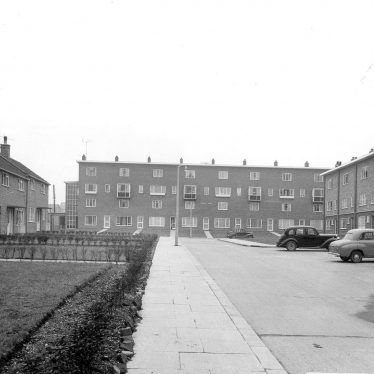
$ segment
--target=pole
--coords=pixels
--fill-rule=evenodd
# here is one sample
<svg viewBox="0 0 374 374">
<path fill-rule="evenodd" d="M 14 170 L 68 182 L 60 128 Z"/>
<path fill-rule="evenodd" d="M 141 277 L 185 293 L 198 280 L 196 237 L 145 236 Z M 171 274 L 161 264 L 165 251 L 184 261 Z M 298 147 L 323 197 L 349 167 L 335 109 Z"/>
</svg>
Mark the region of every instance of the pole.
<svg viewBox="0 0 374 374">
<path fill-rule="evenodd" d="M 182 165 L 178 165 L 177 168 L 177 181 L 176 200 L 176 212 L 175 231 L 175 246 L 177 246 L 179 245 L 178 241 L 179 227 L 179 195 L 180 185 L 179 181 L 180 167 Z"/>
<path fill-rule="evenodd" d="M 190 208 L 190 238 L 192 238 L 192 208 Z"/>
<path fill-rule="evenodd" d="M 53 212 L 56 213 L 55 198 L 55 186 L 53 183 Z"/>
</svg>

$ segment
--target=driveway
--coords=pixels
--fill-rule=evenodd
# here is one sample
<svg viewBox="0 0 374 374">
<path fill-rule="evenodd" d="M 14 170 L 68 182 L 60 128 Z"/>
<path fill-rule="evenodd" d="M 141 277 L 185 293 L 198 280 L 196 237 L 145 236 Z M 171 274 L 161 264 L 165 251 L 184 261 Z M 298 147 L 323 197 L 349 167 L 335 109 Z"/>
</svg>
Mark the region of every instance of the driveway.
<svg viewBox="0 0 374 374">
<path fill-rule="evenodd" d="M 374 372 L 374 262 L 365 262 L 360 264 L 344 263 L 321 250 L 300 250 L 289 252 L 279 248 L 266 248 L 244 247 L 216 240 L 183 238 L 183 243 L 204 267 L 290 374 L 313 372 Z"/>
</svg>

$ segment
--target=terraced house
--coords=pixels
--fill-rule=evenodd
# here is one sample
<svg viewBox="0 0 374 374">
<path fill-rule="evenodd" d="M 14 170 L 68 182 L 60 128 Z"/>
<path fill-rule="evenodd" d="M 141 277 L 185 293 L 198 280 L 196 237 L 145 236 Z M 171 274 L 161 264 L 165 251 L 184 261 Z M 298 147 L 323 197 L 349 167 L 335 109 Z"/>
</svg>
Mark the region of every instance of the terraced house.
<svg viewBox="0 0 374 374">
<path fill-rule="evenodd" d="M 4 137 L 4 142 L 1 146 L 0 159 L 0 173 L 1 177 L 0 192 L 0 234 L 7 234 L 41 231 L 49 229 L 47 220 L 48 200 L 48 191 L 49 183 L 18 161 L 10 157 L 10 146 L 7 142 L 7 137 Z"/>
<path fill-rule="evenodd" d="M 114 162 L 98 161 L 90 161 L 83 156 L 79 163 L 79 180 L 76 184 L 77 220 L 76 229 L 97 231 L 104 230 L 156 232 L 167 236 L 175 227 L 176 223 L 177 194 L 179 198 L 180 233 L 183 235 L 204 236 L 204 231 L 209 231 L 214 236 L 224 236 L 229 229 L 249 228 L 254 231 L 279 231 L 293 224 L 310 224 L 318 228 L 323 228 L 324 185 L 321 175 L 327 168 L 311 168 L 307 162 L 303 167 L 281 167 L 276 161 L 273 166 L 248 166 L 245 160 L 239 165 L 217 165 L 214 160 L 207 164 L 185 164 L 181 158 L 180 163 L 153 163 L 149 157 L 147 162 L 120 162 L 117 156 Z M 67 198 L 66 210 L 70 210 Z"/>
<path fill-rule="evenodd" d="M 325 228 L 327 232 L 335 232 L 341 235 L 345 234 L 349 229 L 358 228 L 374 228 L 374 151 L 372 148 L 369 153 L 358 158 L 354 157 L 348 162 L 344 164 L 337 162 L 334 169 L 327 171 L 322 174 L 325 179 Z"/>
</svg>

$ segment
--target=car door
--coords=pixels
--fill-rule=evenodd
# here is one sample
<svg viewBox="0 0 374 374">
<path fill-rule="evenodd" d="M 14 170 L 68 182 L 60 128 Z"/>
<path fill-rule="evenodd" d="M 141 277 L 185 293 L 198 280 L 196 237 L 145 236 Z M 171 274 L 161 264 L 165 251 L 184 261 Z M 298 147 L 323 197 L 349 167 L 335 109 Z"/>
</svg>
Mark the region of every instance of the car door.
<svg viewBox="0 0 374 374">
<path fill-rule="evenodd" d="M 362 247 L 364 254 L 365 257 L 370 258 L 374 258 L 374 233 L 370 231 L 366 232 L 362 232 L 359 242 L 359 247 Z"/>
<path fill-rule="evenodd" d="M 305 232 L 305 228 L 296 228 L 293 235 L 294 235 L 297 242 L 298 247 L 306 247 Z"/>
<path fill-rule="evenodd" d="M 320 246 L 319 245 L 319 236 L 317 231 L 313 228 L 306 228 L 306 234 L 305 239 L 306 245 L 304 246 L 311 248 Z"/>
</svg>

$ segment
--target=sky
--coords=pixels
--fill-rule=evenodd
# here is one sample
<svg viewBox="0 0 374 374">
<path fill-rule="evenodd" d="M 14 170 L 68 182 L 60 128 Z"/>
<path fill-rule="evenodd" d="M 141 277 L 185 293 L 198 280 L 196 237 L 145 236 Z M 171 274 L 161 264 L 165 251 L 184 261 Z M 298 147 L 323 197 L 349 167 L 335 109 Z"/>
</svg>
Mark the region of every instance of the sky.
<svg viewBox="0 0 374 374">
<path fill-rule="evenodd" d="M 305 161 L 316 167 L 333 167 L 338 159 L 347 163 L 352 157 L 366 154 L 374 145 L 374 2 L 355 0 L 294 0 L 200 1 L 158 0 L 63 0 L 0 0 L 0 137 L 8 136 L 12 157 L 22 162 L 56 187 L 56 202 L 64 202 L 64 181 L 78 180 L 78 161 L 87 150 L 88 160 L 113 161 L 117 154 L 121 161 L 145 162 L 150 155 L 153 162 L 178 162 L 181 156 L 186 163 L 208 162 L 214 157 L 217 164 L 241 164 L 244 157 L 249 165 L 271 165 L 277 159 L 280 166 L 303 166 Z"/>
</svg>

